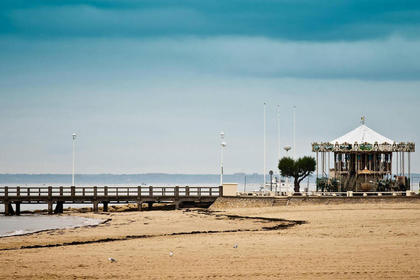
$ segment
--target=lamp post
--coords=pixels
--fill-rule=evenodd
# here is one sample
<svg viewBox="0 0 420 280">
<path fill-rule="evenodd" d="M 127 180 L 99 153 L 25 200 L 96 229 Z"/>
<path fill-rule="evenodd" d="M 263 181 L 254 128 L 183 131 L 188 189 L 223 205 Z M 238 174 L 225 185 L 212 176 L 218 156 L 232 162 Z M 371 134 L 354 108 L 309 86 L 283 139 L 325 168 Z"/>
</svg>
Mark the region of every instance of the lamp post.
<svg viewBox="0 0 420 280">
<path fill-rule="evenodd" d="M 296 106 L 293 106 L 293 159 L 297 160 L 296 159 Z"/>
<path fill-rule="evenodd" d="M 272 191 L 272 177 L 274 173 L 271 169 L 269 172 L 270 178 L 270 191 Z"/>
<path fill-rule="evenodd" d="M 288 156 L 288 151 L 292 149 L 292 147 L 290 146 L 285 146 L 284 149 L 286 152 L 286 156 Z M 286 183 L 288 190 L 289 188 L 289 181 L 287 176 L 286 178 Z"/>
<path fill-rule="evenodd" d="M 281 156 L 280 133 L 280 105 L 277 105 L 277 117 L 276 121 L 277 127 L 277 148 L 278 156 L 278 160 L 280 160 Z"/>
<path fill-rule="evenodd" d="M 221 165 L 220 182 L 220 186 L 223 186 L 223 159 L 224 149 L 226 146 L 226 142 L 224 142 L 224 135 L 225 135 L 223 131 L 220 133 L 221 141 Z"/>
<path fill-rule="evenodd" d="M 281 151 L 280 134 L 280 105 L 277 105 L 277 146 L 278 158 L 277 165 L 280 160 L 281 158 Z M 279 169 L 279 179 L 281 175 Z"/>
<path fill-rule="evenodd" d="M 75 145 L 76 135 L 77 137 L 76 133 L 73 133 L 72 136 L 73 141 L 72 141 L 73 146 L 72 153 L 73 157 L 72 155 L 72 186 L 75 186 L 74 178 L 75 168 Z"/>
</svg>

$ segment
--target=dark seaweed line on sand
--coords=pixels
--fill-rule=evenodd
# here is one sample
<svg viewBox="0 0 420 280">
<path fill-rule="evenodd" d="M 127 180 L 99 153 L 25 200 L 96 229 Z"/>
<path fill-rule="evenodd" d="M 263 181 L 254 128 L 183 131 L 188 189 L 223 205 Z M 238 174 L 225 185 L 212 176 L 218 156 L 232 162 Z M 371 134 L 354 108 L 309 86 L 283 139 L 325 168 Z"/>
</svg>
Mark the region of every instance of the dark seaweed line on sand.
<svg viewBox="0 0 420 280">
<path fill-rule="evenodd" d="M 38 245 L 22 246 L 18 248 L 6 248 L 0 249 L 0 251 L 7 251 L 25 249 L 50 248 L 55 247 L 59 247 L 81 245 L 93 244 L 98 243 L 105 243 L 119 241 L 123 241 L 137 239 L 153 238 L 157 237 L 178 236 L 186 235 L 205 234 L 231 233 L 240 232 L 247 232 L 270 231 L 285 229 L 296 225 L 300 225 L 305 223 L 305 221 L 295 220 L 289 220 L 274 218 L 258 217 L 254 217 L 233 215 L 219 214 L 215 214 L 216 217 L 220 217 L 224 216 L 230 219 L 247 219 L 267 221 L 276 222 L 281 222 L 283 223 L 272 226 L 261 227 L 260 229 L 240 229 L 224 230 L 216 231 L 218 230 L 201 231 L 179 232 L 166 234 L 148 235 L 128 235 L 123 237 L 117 238 L 107 238 L 94 240 L 82 241 L 75 241 L 62 243 L 42 245 Z M 212 211 L 199 211 L 200 214 L 213 215 Z"/>
</svg>

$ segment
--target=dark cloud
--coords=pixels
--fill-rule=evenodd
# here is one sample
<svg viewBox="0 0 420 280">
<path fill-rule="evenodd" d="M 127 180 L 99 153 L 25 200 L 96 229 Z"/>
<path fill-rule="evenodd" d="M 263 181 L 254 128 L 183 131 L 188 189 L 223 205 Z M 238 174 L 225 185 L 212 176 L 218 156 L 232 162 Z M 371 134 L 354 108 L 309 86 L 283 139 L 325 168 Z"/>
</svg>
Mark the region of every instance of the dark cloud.
<svg viewBox="0 0 420 280">
<path fill-rule="evenodd" d="M 240 77 L 245 79 L 257 77 L 262 78 L 280 78 L 341 79 L 376 80 L 420 80 L 420 41 L 397 38 L 390 39 L 348 42 L 296 42 L 252 37 L 221 37 L 202 38 L 150 39 L 76 39 L 45 41 L 36 41 L 4 39 L 0 41 L 0 60 L 4 63 L 0 70 L 0 84 L 32 84 L 34 79 L 42 83 L 57 82 L 57 77 L 48 73 L 52 72 L 60 78 L 65 78 L 104 81 L 125 80 L 134 80 L 140 77 L 163 77 L 167 75 L 185 75 L 189 73 L 226 77 Z"/>
<path fill-rule="evenodd" d="M 385 0 L 354 0 L 350 1 L 298 0 L 293 1 L 287 0 L 226 0 L 222 1 L 206 0 L 195 1 L 189 0 L 172 1 L 166 0 L 153 0 L 137 1 L 133 0 L 111 1 L 80 0 L 60 1 L 44 1 L 3 0 L 0 5 L 0 34 L 31 37 L 113 37 L 192 36 L 236 35 L 245 36 L 260 36 L 292 40 L 326 41 L 331 40 L 358 40 L 387 37 L 394 34 L 406 37 L 417 37 L 420 24 L 420 1 L 406 0 L 397 1 Z"/>
</svg>

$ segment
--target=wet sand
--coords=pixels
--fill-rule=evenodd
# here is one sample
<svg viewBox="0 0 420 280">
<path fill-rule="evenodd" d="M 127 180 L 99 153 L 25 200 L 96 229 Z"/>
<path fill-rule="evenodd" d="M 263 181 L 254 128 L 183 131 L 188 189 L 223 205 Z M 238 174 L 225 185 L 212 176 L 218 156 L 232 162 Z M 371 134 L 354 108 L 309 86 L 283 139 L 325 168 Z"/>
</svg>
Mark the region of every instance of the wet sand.
<svg viewBox="0 0 420 280">
<path fill-rule="evenodd" d="M 383 204 L 308 205 L 234 209 L 211 209 L 218 212 L 178 210 L 111 213 L 105 214 L 71 214 L 110 220 L 104 224 L 94 227 L 48 231 L 25 236 L 0 238 L 0 278 L 31 279 L 35 278 L 54 279 L 72 279 L 76 278 L 97 279 L 280 279 L 420 279 L 420 203 L 388 203 Z M 251 219 L 245 217 L 264 217 L 270 219 Z M 109 257 L 115 258 L 116 262 L 109 262 Z"/>
</svg>

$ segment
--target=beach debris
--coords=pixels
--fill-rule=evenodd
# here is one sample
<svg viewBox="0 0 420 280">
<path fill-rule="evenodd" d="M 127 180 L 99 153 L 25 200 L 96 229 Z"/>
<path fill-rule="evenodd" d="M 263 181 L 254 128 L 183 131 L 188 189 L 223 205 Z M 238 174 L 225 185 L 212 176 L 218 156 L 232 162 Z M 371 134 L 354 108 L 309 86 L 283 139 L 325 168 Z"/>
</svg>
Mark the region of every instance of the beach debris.
<svg viewBox="0 0 420 280">
<path fill-rule="evenodd" d="M 175 254 L 171 251 L 169 253 L 170 258 L 171 257 Z"/>
<path fill-rule="evenodd" d="M 236 248 L 234 249 L 238 248 L 238 244 L 234 244 L 233 248 Z"/>
<path fill-rule="evenodd" d="M 108 260 L 112 263 L 117 262 L 116 259 L 115 259 L 111 257 L 109 257 Z"/>
</svg>

